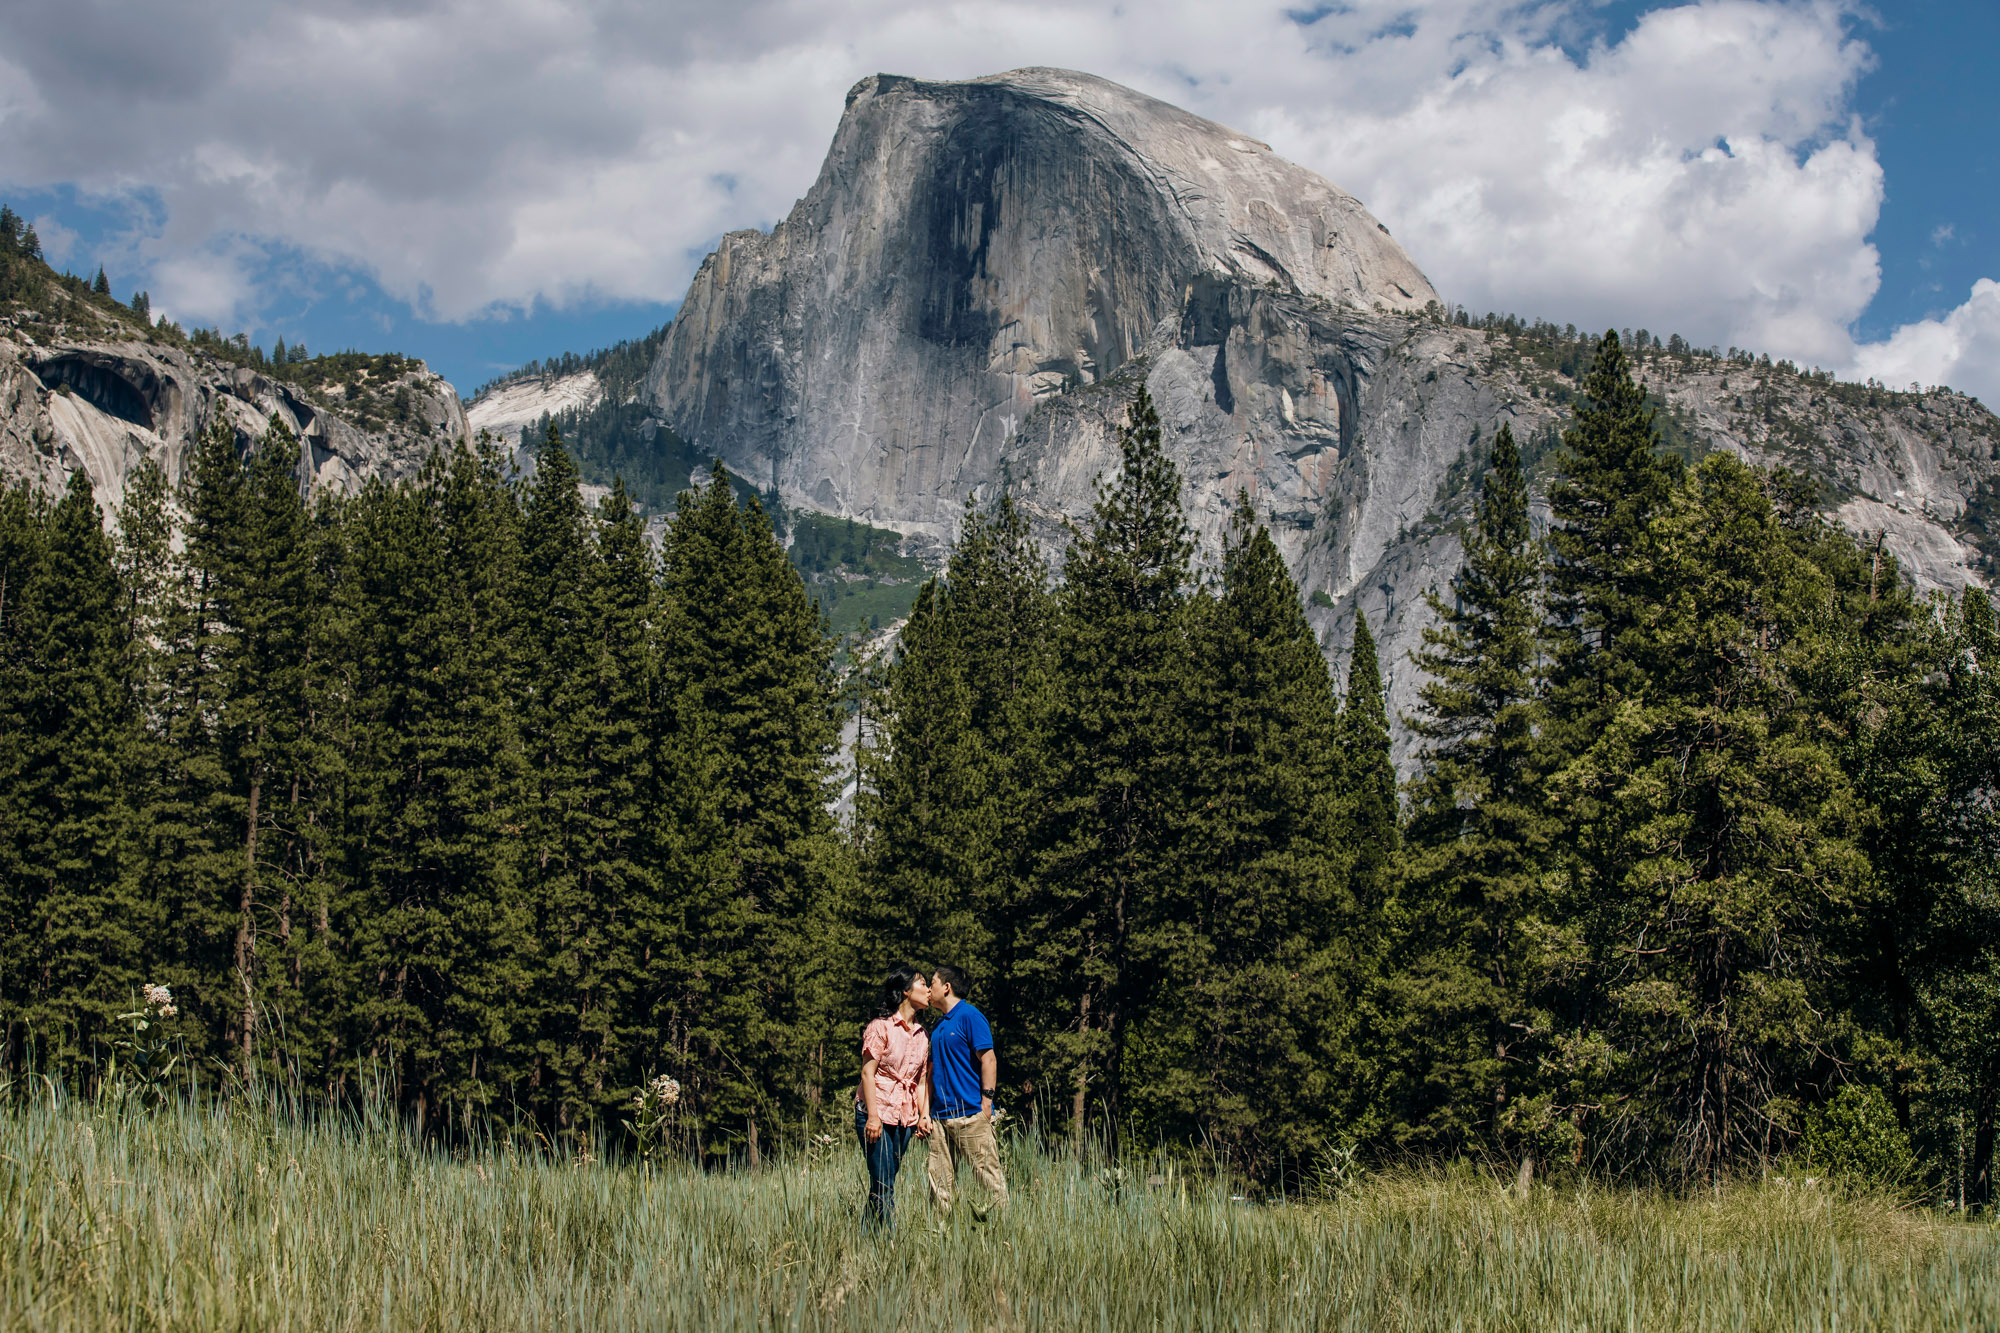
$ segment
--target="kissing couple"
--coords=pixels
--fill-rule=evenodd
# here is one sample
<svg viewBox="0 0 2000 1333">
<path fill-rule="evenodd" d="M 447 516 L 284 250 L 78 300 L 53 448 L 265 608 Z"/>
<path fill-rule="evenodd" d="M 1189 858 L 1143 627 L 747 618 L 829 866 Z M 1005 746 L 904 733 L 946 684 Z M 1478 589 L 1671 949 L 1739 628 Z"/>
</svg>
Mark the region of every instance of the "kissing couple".
<svg viewBox="0 0 2000 1333">
<path fill-rule="evenodd" d="M 993 1126 L 997 1063 L 990 1027 L 984 1015 L 966 998 L 971 984 L 962 969 L 942 964 L 928 978 L 919 967 L 908 965 L 896 967 L 884 981 L 878 1013 L 863 1029 L 861 1076 L 856 1099 L 856 1131 L 870 1175 L 865 1217 L 870 1226 L 887 1229 L 893 1223 L 895 1179 L 913 1136 L 928 1141 L 927 1184 L 933 1202 L 942 1214 L 952 1207 L 959 1162 L 966 1161 L 988 1194 L 988 1208 L 1004 1208 L 1009 1201 Z M 918 1017 L 928 1007 L 940 1016 L 928 1032 Z M 975 1216 L 983 1220 L 987 1210 L 975 1207 Z"/>
</svg>

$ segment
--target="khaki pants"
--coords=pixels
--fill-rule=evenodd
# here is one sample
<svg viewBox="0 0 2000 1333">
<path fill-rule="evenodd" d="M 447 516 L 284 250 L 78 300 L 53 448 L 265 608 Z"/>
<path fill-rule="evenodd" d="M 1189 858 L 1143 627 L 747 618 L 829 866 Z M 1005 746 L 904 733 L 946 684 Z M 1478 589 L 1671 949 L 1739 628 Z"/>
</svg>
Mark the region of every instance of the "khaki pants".
<svg viewBox="0 0 2000 1333">
<path fill-rule="evenodd" d="M 952 1205 L 960 1159 L 969 1162 L 976 1177 L 986 1189 L 991 1207 L 1004 1208 L 1008 1203 L 1008 1191 L 998 1154 L 997 1142 L 991 1119 L 984 1114 L 937 1121 L 935 1131 L 929 1141 L 927 1177 L 931 1198 L 940 1212 L 948 1213 Z"/>
</svg>

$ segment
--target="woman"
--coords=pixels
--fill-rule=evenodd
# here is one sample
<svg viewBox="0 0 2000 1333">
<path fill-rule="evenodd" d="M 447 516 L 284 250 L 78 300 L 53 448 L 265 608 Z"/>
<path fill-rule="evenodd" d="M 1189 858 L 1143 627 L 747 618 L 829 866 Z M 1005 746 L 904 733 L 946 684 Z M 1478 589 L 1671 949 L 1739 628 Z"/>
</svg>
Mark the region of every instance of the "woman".
<svg viewBox="0 0 2000 1333">
<path fill-rule="evenodd" d="M 880 1011 L 862 1033 L 862 1069 L 856 1107 L 857 1134 L 867 1163 L 870 1185 L 865 1215 L 870 1224 L 886 1227 L 893 1223 L 895 1177 L 912 1135 L 927 1138 L 930 1132 L 929 1037 L 915 1016 L 929 1004 L 929 987 L 922 971 L 912 966 L 898 966 L 885 981 Z"/>
</svg>

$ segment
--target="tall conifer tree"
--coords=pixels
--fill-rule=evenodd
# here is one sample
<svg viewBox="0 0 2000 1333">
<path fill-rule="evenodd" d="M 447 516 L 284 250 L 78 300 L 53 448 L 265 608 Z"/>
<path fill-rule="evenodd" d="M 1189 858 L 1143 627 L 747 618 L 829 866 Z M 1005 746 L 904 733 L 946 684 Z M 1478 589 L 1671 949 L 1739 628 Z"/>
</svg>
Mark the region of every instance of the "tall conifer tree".
<svg viewBox="0 0 2000 1333">
<path fill-rule="evenodd" d="M 841 988 L 826 967 L 832 918 L 823 861 L 832 851 L 832 821 L 827 809 L 836 728 L 830 639 L 756 499 L 738 509 L 727 474 L 717 462 L 707 486 L 684 498 L 665 545 L 664 667 L 681 734 L 702 740 L 694 770 L 707 776 L 732 870 L 687 928 L 707 944 L 695 973 L 680 978 L 678 1003 L 689 1077 L 713 1147 L 721 1152 L 735 1142 L 756 1159 L 761 1130 L 814 1102 L 824 1090 L 828 1014 Z"/>
<path fill-rule="evenodd" d="M 238 858 L 231 967 L 241 1006 L 230 1031 L 247 1064 L 254 1057 L 259 1008 L 273 1004 L 289 1010 L 298 977 L 287 956 L 296 944 L 297 915 L 311 893 L 304 867 L 313 859 L 305 844 L 311 826 L 301 806 L 312 765 L 308 673 L 316 667 L 311 650 L 313 619 L 322 599 L 315 584 L 305 506 L 299 489 L 297 440 L 281 422 L 274 422 L 253 454 L 244 476 L 236 563 L 226 574 L 224 608 L 230 630 L 223 656 L 223 700 L 220 726 L 237 809 L 234 845 Z M 277 939 L 260 951 L 259 929 L 267 923 Z"/>
<path fill-rule="evenodd" d="M 1337 748 L 1345 769 L 1342 779 L 1345 808 L 1340 827 L 1341 844 L 1352 859 L 1351 888 L 1361 910 L 1378 923 L 1386 904 L 1400 843 L 1396 776 L 1392 758 L 1385 692 L 1373 636 L 1364 613 L 1357 607 L 1346 689 L 1335 728 Z"/>
<path fill-rule="evenodd" d="M 659 935 L 664 893 L 680 887 L 670 801 L 666 798 L 660 751 L 664 719 L 660 708 L 658 660 L 652 635 L 656 610 L 656 564 L 642 518 L 620 479 L 599 508 L 597 534 L 599 561 L 595 619 L 598 630 L 594 705 L 601 719 L 593 757 L 599 774 L 598 833 L 584 866 L 586 880 L 605 917 L 605 954 L 599 969 L 606 1020 L 604 1068 L 609 1082 L 595 1097 L 621 1096 L 657 1065 L 659 1046 L 647 981 L 649 953 Z"/>
<path fill-rule="evenodd" d="M 519 511 L 491 451 L 475 456 L 461 445 L 448 457 L 434 456 L 415 483 L 365 489 L 353 512 L 342 615 L 356 685 L 345 737 L 352 754 L 345 870 L 356 891 L 354 965 L 368 986 L 357 1016 L 362 1053 L 389 1062 L 421 1126 L 434 1113 L 489 1104 L 511 1087 L 526 1101 L 540 1091 L 533 1039 L 531 915 L 522 884 L 521 836 L 526 830 L 523 755 L 517 721 Z"/>
<path fill-rule="evenodd" d="M 137 896 L 132 871 L 128 769 L 134 746 L 134 710 L 126 676 L 127 608 L 89 476 L 81 468 L 71 474 L 63 497 L 48 514 L 43 557 L 23 586 L 19 612 L 8 617 L 28 679 L 17 684 L 14 716 L 20 721 L 13 801 L 20 823 L 10 831 L 9 931 L 32 944 L 32 954 L 17 961 L 11 1003 L 20 1020 L 48 1043 L 40 1053 L 44 1070 L 75 1071 L 138 985 L 154 923 Z"/>
<path fill-rule="evenodd" d="M 1281 1159 L 1295 1164 L 1329 1132 L 1341 1108 L 1348 1000 L 1358 980 L 1348 945 L 1357 927 L 1335 835 L 1338 764 L 1332 748 L 1336 702 L 1332 681 L 1284 560 L 1241 493 L 1223 549 L 1219 597 L 1203 599 L 1193 630 L 1193 687 L 1187 693 L 1189 777 L 1181 808 L 1182 873 L 1162 885 L 1160 940 L 1135 1041 L 1132 1100 L 1139 1120 L 1170 1139 L 1201 1139 L 1259 1175 L 1269 1177 Z M 1255 1021 L 1246 1021 L 1245 996 L 1257 996 Z"/>
<path fill-rule="evenodd" d="M 1122 1062 L 1140 972 L 1131 970 L 1134 953 L 1152 950 L 1167 881 L 1176 873 L 1174 840 L 1185 772 L 1184 714 L 1188 641 L 1183 615 L 1193 546 L 1181 509 L 1179 472 L 1162 451 L 1159 418 L 1142 386 L 1121 433 L 1121 467 L 1100 489 L 1091 525 L 1071 542 L 1060 593 L 1050 792 L 1044 808 L 1036 879 L 1014 968 L 1029 1049 L 1050 1097 L 1068 1095 L 1071 1131 L 1079 1137 L 1095 1110 L 1115 1135 L 1122 1120 Z"/>
<path fill-rule="evenodd" d="M 972 954 L 989 955 L 993 920 L 977 911 L 976 891 L 985 844 L 990 841 L 970 712 L 970 693 L 957 637 L 945 607 L 946 593 L 934 580 L 923 585 L 899 639 L 882 707 L 889 741 L 869 776 L 872 790 L 858 797 L 857 816 L 869 824 L 868 905 L 862 917 L 862 935 L 872 955 L 861 960 L 861 975 L 874 983 L 897 961 L 921 957 L 960 960 L 977 975 L 981 973 Z"/>
<path fill-rule="evenodd" d="M 520 596 L 525 696 L 521 728 L 530 785 L 528 863 L 523 869 L 533 907 L 536 969 L 538 1097 L 566 1133 L 584 1133 L 613 1080 L 615 1017 L 612 1008 L 626 876 L 600 858 L 618 829 L 607 749 L 613 719 L 603 691 L 605 572 L 591 536 L 575 467 L 554 424 L 547 426 L 524 502 Z"/>
<path fill-rule="evenodd" d="M 229 608 L 241 563 L 245 523 L 245 481 L 234 428 L 218 413 L 194 441 L 182 483 L 183 551 L 175 563 L 158 609 L 163 653 L 144 759 L 142 825 L 147 847 L 146 893 L 161 903 L 170 923 L 169 966 L 158 979 L 172 983 L 184 1023 L 203 1031 L 212 1043 L 208 1053 L 241 1065 L 242 991 L 232 965 L 244 868 L 241 815 L 221 718 L 229 697 L 228 665 L 233 637 Z"/>
<path fill-rule="evenodd" d="M 1814 1001 L 1830 927 L 1866 887 L 1867 862 L 1854 841 L 1859 803 L 1829 741 L 1832 729 L 1802 680 L 1820 646 L 1833 589 L 1779 520 L 1763 478 L 1728 454 L 1710 455 L 1657 519 L 1650 539 L 1661 600 L 1642 611 L 1622 643 L 1646 688 L 1612 713 L 1602 731 L 1553 781 L 1557 800 L 1581 789 L 1604 794 L 1575 821 L 1579 839 L 1596 852 L 1577 869 L 1569 912 L 1591 952 L 1598 996 L 1586 1028 L 1611 1050 L 1609 1116 L 1600 1140 L 1627 1157 L 1710 1178 L 1734 1160 L 1777 1150 L 1786 1107 L 1810 1072 L 1810 1052 L 1832 1037 Z"/>
<path fill-rule="evenodd" d="M 976 512 L 968 501 L 966 520 L 946 570 L 945 617 L 955 639 L 966 685 L 974 770 L 967 799 L 979 803 L 978 838 L 968 879 L 954 894 L 962 923 L 953 938 L 960 966 L 970 971 L 981 1007 L 996 1028 L 1011 1038 L 1019 1025 L 1011 980 L 1017 955 L 1020 908 L 1031 881 L 1034 830 L 1042 793 L 1049 787 L 1048 739 L 1056 609 L 1045 565 L 1022 511 L 1004 493 L 989 512 Z M 1019 1062 L 1001 1070 L 1001 1079 L 1019 1084 Z"/>
<path fill-rule="evenodd" d="M 39 688 L 38 653 L 30 635 L 36 618 L 25 615 L 29 589 L 39 583 L 45 572 L 48 508 L 44 495 L 23 483 L 0 487 L 0 1004 L 5 1004 L 5 1047 L 0 1057 L 11 1074 L 23 1071 L 37 1034 L 25 1015 L 36 953 L 34 936 L 29 928 L 34 887 L 29 875 L 33 831 L 39 821 L 28 776 L 37 752 L 29 727 L 36 714 Z"/>
<path fill-rule="evenodd" d="M 1549 852 L 1550 828 L 1539 797 L 1535 760 L 1541 558 L 1529 526 L 1528 493 L 1510 426 L 1497 434 L 1451 598 L 1427 594 L 1436 625 L 1427 628 L 1415 663 L 1426 673 L 1422 712 L 1410 725 L 1423 742 L 1421 775 L 1413 785 L 1409 852 L 1395 938 L 1396 975 L 1381 1008 L 1399 1034 L 1391 1099 L 1396 1117 L 1413 1139 L 1460 1149 L 1479 1139 L 1495 1146 L 1536 1062 L 1521 1042 L 1539 1026 L 1529 1020 L 1534 918 L 1542 911 L 1540 876 Z"/>
<path fill-rule="evenodd" d="M 1549 603 L 1552 696 L 1551 715 L 1560 744 L 1583 744 L 1598 727 L 1616 695 L 1629 695 L 1640 687 L 1632 661 L 1621 650 L 1621 638 L 1638 625 L 1658 592 L 1644 546 L 1650 522 L 1665 504 L 1675 482 L 1676 467 L 1657 451 L 1653 417 L 1615 330 L 1603 335 L 1582 385 L 1580 404 L 1558 457 L 1558 478 L 1548 494 L 1554 522 L 1548 540 L 1552 555 Z"/>
</svg>

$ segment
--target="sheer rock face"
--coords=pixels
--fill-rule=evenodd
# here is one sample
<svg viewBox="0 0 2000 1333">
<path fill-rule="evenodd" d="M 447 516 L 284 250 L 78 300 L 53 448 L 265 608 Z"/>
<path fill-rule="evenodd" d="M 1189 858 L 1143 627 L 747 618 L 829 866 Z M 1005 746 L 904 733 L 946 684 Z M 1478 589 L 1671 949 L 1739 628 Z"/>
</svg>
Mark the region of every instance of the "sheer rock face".
<svg viewBox="0 0 2000 1333">
<path fill-rule="evenodd" d="M 746 476 L 814 509 L 948 530 L 971 484 L 999 477 L 1030 411 L 1053 394 L 1099 383 L 1174 332 L 1196 287 L 1218 283 L 1270 288 L 1357 309 L 1421 310 L 1436 294 L 1379 223 L 1349 196 L 1242 135 L 1091 76 L 1039 68 L 962 83 L 930 83 L 884 75 L 857 84 L 815 186 L 772 233 L 732 232 L 699 270 L 646 386 L 666 422 L 686 438 L 710 443 Z"/>
<path fill-rule="evenodd" d="M 1091 76 L 1040 68 L 955 84 L 877 75 L 856 86 L 816 185 L 772 233 L 732 232 L 700 268 L 643 389 L 667 425 L 795 506 L 859 518 L 940 543 L 955 535 L 965 500 L 1012 492 L 1058 559 L 1070 524 L 1088 515 L 1098 478 L 1116 463 L 1118 426 L 1142 380 L 1156 399 L 1204 550 L 1215 552 L 1239 487 L 1251 493 L 1294 569 L 1330 653 L 1343 654 L 1358 604 L 1386 636 L 1392 707 L 1414 707 L 1415 678 L 1400 654 L 1417 640 L 1415 586 L 1448 577 L 1457 557 L 1452 539 L 1407 540 L 1475 428 L 1496 416 L 1496 394 L 1469 375 L 1420 396 L 1410 379 L 1430 367 L 1409 350 L 1436 295 L 1420 271 L 1357 200 L 1243 135 Z"/>
<path fill-rule="evenodd" d="M 1507 335 L 1447 325 L 1426 309 L 1437 297 L 1407 256 L 1352 197 L 1241 135 L 1098 79 L 1060 70 L 1028 70 L 957 84 L 878 76 L 857 84 L 817 182 L 773 233 L 732 232 L 701 267 L 642 389 L 668 426 L 793 505 L 897 528 L 931 551 L 954 537 L 965 500 L 1013 493 L 1058 561 L 1071 525 L 1088 517 L 1098 479 L 1117 463 L 1117 428 L 1142 381 L 1155 400 L 1203 550 L 1212 559 L 1239 488 L 1249 492 L 1289 562 L 1328 657 L 1342 666 L 1358 608 L 1376 628 L 1392 717 L 1416 711 L 1425 588 L 1445 586 L 1461 560 L 1456 535 L 1477 484 L 1475 452 L 1504 421 L 1525 441 L 1562 423 L 1573 385 L 1519 352 Z M 1880 530 L 1923 587 L 1970 582 L 1978 555 L 1946 531 L 1993 465 L 1994 418 L 1964 399 L 1880 412 L 1836 410 L 1796 375 L 1775 408 L 1739 402 L 1749 379 L 1767 396 L 1768 369 L 1641 355 L 1640 374 L 1715 447 L 1808 469 L 1830 484 L 1850 528 Z M 1397 727 L 1397 760 L 1409 768 L 1409 735 Z"/>
<path fill-rule="evenodd" d="M 75 470 L 86 471 L 108 523 L 122 502 L 127 474 L 147 455 L 158 460 L 176 485 L 187 467 L 192 443 L 217 412 L 230 422 L 243 448 L 260 439 L 273 421 L 283 422 L 300 440 L 300 466 L 314 489 L 354 490 L 370 476 L 393 480 L 414 475 L 435 446 L 467 437 L 464 413 L 452 386 L 419 366 L 392 386 L 410 389 L 410 419 L 378 432 L 360 429 L 292 385 L 172 346 L 136 339 L 74 338 L 34 334 L 0 324 L 0 482 L 25 479 L 58 493 Z"/>
</svg>

